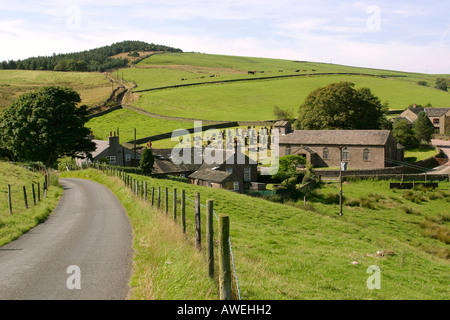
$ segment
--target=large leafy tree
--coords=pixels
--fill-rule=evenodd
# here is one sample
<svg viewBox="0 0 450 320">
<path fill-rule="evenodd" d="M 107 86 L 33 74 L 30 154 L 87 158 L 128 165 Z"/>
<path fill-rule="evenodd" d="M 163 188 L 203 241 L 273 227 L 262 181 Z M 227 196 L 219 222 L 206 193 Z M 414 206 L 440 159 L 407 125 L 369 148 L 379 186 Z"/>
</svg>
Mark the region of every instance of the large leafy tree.
<svg viewBox="0 0 450 320">
<path fill-rule="evenodd" d="M 392 133 L 396 140 L 406 148 L 411 148 L 418 147 L 420 143 L 419 142 L 415 136 L 415 135 L 411 127 L 406 119 L 399 119 L 401 120 L 396 120 L 393 125 Z"/>
<path fill-rule="evenodd" d="M 306 130 L 339 129 L 352 129 L 356 130 L 365 129 L 387 129 L 389 126 L 386 117 L 388 109 L 387 104 L 383 105 L 377 97 L 371 93 L 370 89 L 366 88 L 354 89 L 354 83 L 342 81 L 343 82 L 333 83 L 327 86 L 316 89 L 307 96 L 299 109 L 299 116 L 296 122 L 296 128 Z"/>
<path fill-rule="evenodd" d="M 422 112 L 419 112 L 418 116 L 413 125 L 413 131 L 415 136 L 418 141 L 425 141 L 426 143 L 430 143 L 435 130 L 434 126 L 424 111 L 420 111 Z"/>
<path fill-rule="evenodd" d="M 95 144 L 88 139 L 89 129 L 84 126 L 87 120 L 87 106 L 77 106 L 81 101 L 79 94 L 70 88 L 51 86 L 23 94 L 7 109 L 0 116 L 0 148 L 6 156 L 15 161 L 40 161 L 49 166 L 53 166 L 59 157 L 66 156 L 76 157 L 80 152 L 91 152 L 95 150 Z"/>
</svg>

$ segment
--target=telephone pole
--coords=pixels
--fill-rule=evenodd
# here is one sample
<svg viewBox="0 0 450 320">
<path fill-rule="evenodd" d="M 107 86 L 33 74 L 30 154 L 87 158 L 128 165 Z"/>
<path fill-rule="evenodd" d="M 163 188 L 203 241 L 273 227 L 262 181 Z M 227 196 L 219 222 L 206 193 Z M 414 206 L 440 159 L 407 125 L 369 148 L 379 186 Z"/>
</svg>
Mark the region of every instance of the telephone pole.
<svg viewBox="0 0 450 320">
<path fill-rule="evenodd" d="M 343 214 L 343 191 L 342 174 L 343 165 L 342 158 L 342 146 L 339 147 L 340 153 L 340 172 L 339 176 L 340 182 L 340 194 L 339 198 L 340 208 L 340 214 L 338 215 L 342 216 Z"/>
</svg>

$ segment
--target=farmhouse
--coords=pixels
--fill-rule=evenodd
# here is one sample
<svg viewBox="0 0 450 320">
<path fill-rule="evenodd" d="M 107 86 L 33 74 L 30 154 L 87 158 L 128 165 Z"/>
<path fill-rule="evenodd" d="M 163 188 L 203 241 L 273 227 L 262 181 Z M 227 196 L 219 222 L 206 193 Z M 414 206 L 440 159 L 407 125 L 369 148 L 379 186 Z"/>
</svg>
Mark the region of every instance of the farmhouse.
<svg viewBox="0 0 450 320">
<path fill-rule="evenodd" d="M 450 108 L 434 108 L 432 107 L 428 108 L 424 108 L 415 106 L 407 109 L 398 116 L 398 119 L 405 119 L 412 125 L 415 121 L 417 119 L 418 115 L 421 111 L 425 112 L 434 126 L 437 132 L 442 135 L 450 134 Z"/>
<path fill-rule="evenodd" d="M 342 161 L 347 163 L 349 168 L 358 169 L 369 169 L 382 168 L 394 166 L 400 161 L 404 161 L 404 147 L 397 143 L 391 132 L 387 130 L 291 130 L 290 122 L 277 122 L 274 127 L 280 129 L 280 140 L 279 144 L 280 156 L 294 154 L 298 154 L 304 156 L 308 162 L 316 167 L 339 167 L 341 162 L 341 146 L 342 148 Z"/>
<path fill-rule="evenodd" d="M 247 156 L 239 151 L 221 150 L 215 150 L 211 153 L 218 152 L 222 153 L 217 157 L 221 158 L 219 163 L 208 163 L 204 161 L 200 168 L 189 176 L 190 181 L 192 184 L 235 191 L 240 193 L 250 188 L 251 182 L 257 182 L 257 162 L 253 163 Z M 212 154 L 213 158 L 216 154 Z"/>
<path fill-rule="evenodd" d="M 96 150 L 89 155 L 83 154 L 83 159 L 77 159 L 77 164 L 81 165 L 84 163 L 92 163 L 99 162 L 99 160 L 103 158 L 107 159 L 110 165 L 128 167 L 135 167 L 139 165 L 140 155 L 139 153 L 135 153 L 133 150 L 120 145 L 119 140 L 119 136 L 117 136 L 115 132 L 111 132 L 107 140 L 95 140 L 92 135 L 88 137 L 96 144 Z"/>
</svg>

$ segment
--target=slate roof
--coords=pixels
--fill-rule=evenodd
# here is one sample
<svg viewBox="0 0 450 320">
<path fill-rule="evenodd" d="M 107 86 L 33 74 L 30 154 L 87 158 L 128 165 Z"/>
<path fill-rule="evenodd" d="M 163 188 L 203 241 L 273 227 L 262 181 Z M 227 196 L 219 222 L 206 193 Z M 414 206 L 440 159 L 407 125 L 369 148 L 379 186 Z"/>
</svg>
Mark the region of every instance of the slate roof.
<svg viewBox="0 0 450 320">
<path fill-rule="evenodd" d="M 191 162 L 189 163 L 173 164 L 172 159 L 171 152 L 172 154 L 172 149 L 151 149 L 155 159 L 154 168 L 155 173 L 167 174 L 171 174 L 191 172 L 198 170 L 202 164 L 194 164 L 194 149 L 191 150 Z"/>
<path fill-rule="evenodd" d="M 348 145 L 383 146 L 386 144 L 390 134 L 390 130 L 295 130 L 292 132 L 280 137 L 280 144 L 311 145 Z"/>
<path fill-rule="evenodd" d="M 289 122 L 287 121 L 277 121 L 274 125 L 274 127 L 283 127 L 289 124 Z"/>
<path fill-rule="evenodd" d="M 209 168 L 202 168 L 188 176 L 190 177 L 188 178 L 202 180 L 217 183 L 222 183 L 226 181 L 233 180 L 243 181 L 234 173 L 225 171 L 215 170 L 213 170 Z"/>
<path fill-rule="evenodd" d="M 92 140 L 96 145 L 96 150 L 91 153 L 92 157 L 93 158 L 97 157 L 97 156 L 108 148 L 109 148 L 109 142 L 105 140 Z"/>
<path fill-rule="evenodd" d="M 450 108 L 425 108 L 425 111 L 428 117 L 440 117 L 444 115 L 448 112 L 450 111 Z"/>
</svg>

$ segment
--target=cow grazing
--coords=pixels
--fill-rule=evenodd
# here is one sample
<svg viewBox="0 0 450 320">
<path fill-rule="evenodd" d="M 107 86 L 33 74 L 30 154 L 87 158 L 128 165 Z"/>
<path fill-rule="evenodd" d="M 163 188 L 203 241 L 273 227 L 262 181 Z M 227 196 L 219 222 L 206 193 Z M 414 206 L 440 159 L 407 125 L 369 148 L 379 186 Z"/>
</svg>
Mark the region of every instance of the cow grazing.
<svg viewBox="0 0 450 320">
<path fill-rule="evenodd" d="M 248 74 L 253 74 L 254 76 L 255 72 L 254 70 L 252 71 L 248 71 Z"/>
</svg>

